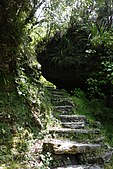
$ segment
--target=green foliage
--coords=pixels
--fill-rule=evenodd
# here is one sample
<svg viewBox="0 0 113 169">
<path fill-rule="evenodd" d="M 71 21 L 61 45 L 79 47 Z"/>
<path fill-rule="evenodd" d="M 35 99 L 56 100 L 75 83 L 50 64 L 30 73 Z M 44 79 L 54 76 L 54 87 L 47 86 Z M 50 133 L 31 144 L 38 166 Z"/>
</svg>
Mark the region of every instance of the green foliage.
<svg viewBox="0 0 113 169">
<path fill-rule="evenodd" d="M 105 106 L 105 104 L 104 100 L 94 99 L 90 100 L 85 97 L 84 96 L 84 95 L 81 97 L 74 95 L 73 94 L 72 98 L 76 106 L 74 111 L 76 114 L 80 114 L 81 116 L 81 114 L 86 115 L 89 120 L 91 123 L 95 123 L 95 121 L 97 121 L 101 122 L 102 126 L 102 131 L 105 136 L 106 142 L 108 142 L 112 147 L 113 145 L 113 138 L 112 140 L 113 136 L 112 126 L 113 116 L 113 111 L 112 109 Z"/>
<path fill-rule="evenodd" d="M 66 70 L 71 69 L 75 76 L 81 78 L 82 84 L 84 84 L 85 88 L 88 88 L 88 93 L 91 97 L 94 96 L 103 98 L 108 97 L 111 93 L 111 89 L 108 76 L 109 76 L 107 72 L 101 63 L 105 62 L 109 62 L 110 66 L 112 63 L 112 53 L 113 55 L 112 47 L 113 45 L 112 26 L 109 19 L 112 16 L 108 9 L 111 9 L 111 1 L 106 5 L 106 1 L 98 2 L 91 1 L 89 0 L 84 2 L 80 0 L 73 4 L 73 8 L 67 30 L 62 33 L 62 31 L 58 32 L 48 39 L 47 37 L 42 40 L 37 46 L 37 57 L 39 61 L 43 66 L 50 67 L 58 68 L 62 72 Z M 53 9 L 56 10 L 56 7 L 61 3 L 56 2 L 56 4 L 52 3 Z M 105 12 L 105 16 L 101 16 L 101 12 Z M 105 89 L 106 88 L 108 89 L 108 93 L 106 96 Z M 111 79 L 112 83 L 112 69 L 110 73 Z"/>
<path fill-rule="evenodd" d="M 31 146 L 35 143 L 35 139 L 37 139 L 41 140 L 45 137 L 47 124 L 50 123 L 51 105 L 49 96 L 45 88 L 40 84 L 36 84 L 26 77 L 25 74 L 21 74 L 18 78 L 17 80 L 18 84 L 18 90 L 15 92 L 10 93 L 2 92 L 0 94 L 0 129 L 1 127 L 0 134 L 0 144 L 1 148 L 0 155 L 0 167 L 7 168 L 15 168 L 13 169 L 20 168 L 27 168 L 32 164 L 28 162 L 34 160 L 36 160 L 31 151 Z M 49 166 L 50 156 L 48 153 L 47 156 L 42 156 L 42 158 L 38 156 L 38 158 L 41 158 L 41 167 L 45 168 Z M 39 169 L 39 165 L 38 163 L 38 167 Z"/>
<path fill-rule="evenodd" d="M 16 78 L 16 82 L 18 85 L 17 90 L 20 96 L 21 95 L 22 95 L 29 100 L 30 106 L 32 103 L 36 103 L 38 98 L 37 99 L 37 95 L 38 95 L 40 91 L 41 92 L 40 88 L 41 90 L 41 86 L 40 82 L 37 86 L 37 84 L 32 82 L 31 84 L 30 82 L 30 78 L 28 78 L 22 70 L 19 72 L 19 75 L 17 79 Z M 38 88 L 35 87 L 38 86 Z"/>
<path fill-rule="evenodd" d="M 0 54 L 1 52 L 0 61 L 0 77 L 2 72 L 3 75 L 5 80 L 5 81 L 9 80 L 9 86 L 13 85 L 14 81 L 14 78 L 16 74 L 16 63 L 22 54 L 24 58 L 26 61 L 26 54 L 28 57 L 28 54 L 31 55 L 30 53 L 31 51 L 31 47 L 29 54 L 28 51 L 30 50 L 24 50 L 26 49 L 25 46 L 29 47 L 30 46 L 29 44 L 31 40 L 30 38 L 29 31 L 29 30 L 36 20 L 35 15 L 36 10 L 45 2 L 43 1 L 30 1 L 23 0 L 25 1 L 18 1 L 13 0 L 9 1 L 4 1 L 0 2 L 0 35 L 1 33 L 0 40 Z M 11 77 L 9 76 L 13 77 L 11 80 L 7 79 L 8 76 Z M 7 76 L 4 76 L 4 74 L 7 74 Z M 2 86 L 4 85 L 2 84 L 1 84 Z"/>
<path fill-rule="evenodd" d="M 42 161 L 41 167 L 40 165 L 38 168 L 39 169 L 50 169 L 49 165 L 50 167 L 50 163 L 52 160 L 52 159 L 51 155 L 48 151 L 46 155 L 42 154 L 41 153 L 40 157 Z"/>
<path fill-rule="evenodd" d="M 0 129 L 1 127 L 0 134 L 0 145 L 1 149 L 0 154 L 0 167 L 4 166 L 4 169 L 6 165 L 7 167 L 13 164 L 15 160 L 15 164 L 19 162 L 21 163 L 25 158 L 25 157 L 27 154 L 28 153 L 29 141 L 32 140 L 35 134 L 38 133 L 38 128 L 36 132 L 35 126 L 36 127 L 33 123 L 33 118 L 30 112 L 29 107 L 25 104 L 25 100 L 22 98 L 18 96 L 16 92 L 14 92 L 9 95 L 8 93 L 2 93 L 4 92 L 0 93 L 0 99 L 2 99 L 2 103 L 0 106 Z M 17 166 L 13 167 L 16 168 L 16 167 Z"/>
<path fill-rule="evenodd" d="M 83 98 L 81 99 L 85 98 L 85 94 L 80 88 L 76 88 L 72 93 L 73 95 L 79 98 Z"/>
<path fill-rule="evenodd" d="M 42 86 L 55 87 L 55 85 L 48 81 L 42 76 L 40 76 L 40 82 L 44 85 Z"/>
<path fill-rule="evenodd" d="M 97 79 L 89 78 L 88 80 L 87 78 L 88 90 L 87 88 L 89 95 L 90 98 L 95 97 L 93 96 L 99 97 L 104 99 L 105 97 L 104 93 L 102 93 L 100 86 L 102 85 L 106 85 L 106 81 L 104 80 L 102 80 L 98 81 Z"/>
<path fill-rule="evenodd" d="M 111 30 L 109 31 L 105 30 L 105 28 L 104 27 L 100 27 L 99 31 L 98 28 L 96 25 L 93 25 L 92 30 L 91 28 L 92 33 L 92 37 L 91 42 L 94 46 L 98 46 L 103 44 L 107 49 L 111 49 L 112 52 L 111 46 L 112 48 L 113 44 L 113 38 L 112 35 L 113 37 L 112 33 L 113 34 Z"/>
<path fill-rule="evenodd" d="M 104 67 L 104 71 L 106 71 L 107 77 L 107 79 L 111 81 L 111 84 L 113 84 L 113 62 L 108 61 L 104 61 L 101 63 Z"/>
<path fill-rule="evenodd" d="M 20 67 L 20 69 L 18 64 L 18 76 L 16 79 L 17 87 L 17 91 L 11 93 L 3 92 L 0 93 L 0 129 L 1 127 L 0 134 L 0 143 L 1 147 L 0 156 L 0 167 L 7 168 L 15 168 L 13 169 L 20 168 L 27 168 L 31 165 L 28 161 L 37 160 L 33 157 L 30 149 L 36 138 L 42 140 L 46 132 L 46 129 L 45 131 L 47 125 L 50 121 L 51 108 L 50 99 L 48 94 L 45 88 L 38 79 L 34 78 L 38 76 L 38 74 L 37 70 L 34 74 L 34 76 L 26 73 L 24 68 Z M 49 162 L 50 161 L 45 160 L 43 166 L 47 166 Z M 30 65 L 31 67 L 35 65 L 34 63 L 32 66 Z M 19 64 L 22 66 L 24 65 Z M 33 69 L 35 70 L 34 66 Z"/>
<path fill-rule="evenodd" d="M 39 80 L 38 74 L 39 76 L 38 71 L 34 72 L 36 73 L 33 77 L 32 73 L 30 77 L 29 71 L 27 75 L 24 70 L 25 69 L 22 68 L 18 69 L 18 77 L 16 79 L 16 83 L 18 84 L 17 89 L 19 95 L 23 96 L 26 100 L 28 104 L 30 107 L 35 106 L 38 111 L 37 117 L 38 115 L 39 121 L 43 121 L 41 122 L 43 123 L 39 124 L 44 130 L 49 119 L 49 116 L 51 112 L 51 105 L 50 101 L 49 96 L 44 85 L 41 80 L 41 77 Z M 38 76 L 38 80 L 37 78 Z"/>
</svg>

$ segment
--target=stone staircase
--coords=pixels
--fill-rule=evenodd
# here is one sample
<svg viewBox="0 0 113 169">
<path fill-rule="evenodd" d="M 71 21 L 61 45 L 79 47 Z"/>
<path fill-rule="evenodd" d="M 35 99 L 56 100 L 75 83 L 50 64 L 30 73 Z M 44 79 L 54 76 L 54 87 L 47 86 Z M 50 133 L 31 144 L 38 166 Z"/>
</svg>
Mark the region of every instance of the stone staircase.
<svg viewBox="0 0 113 169">
<path fill-rule="evenodd" d="M 54 127 L 48 127 L 48 131 L 51 137 L 44 141 L 43 144 L 43 152 L 48 152 L 52 153 L 53 161 L 51 165 L 51 169 L 104 169 L 104 164 L 109 162 L 111 158 L 113 153 L 113 149 L 105 144 L 104 142 L 104 138 L 101 133 L 101 131 L 98 127 L 98 122 L 93 125 L 97 127 L 92 127 L 87 119 L 85 115 L 79 115 L 75 114 L 74 109 L 75 105 L 73 103 L 65 93 L 64 91 L 61 91 L 57 89 L 52 88 L 48 88 L 49 93 L 50 92 L 52 99 L 52 103 L 54 107 L 53 115 L 55 119 L 57 119 L 59 125 Z"/>
</svg>

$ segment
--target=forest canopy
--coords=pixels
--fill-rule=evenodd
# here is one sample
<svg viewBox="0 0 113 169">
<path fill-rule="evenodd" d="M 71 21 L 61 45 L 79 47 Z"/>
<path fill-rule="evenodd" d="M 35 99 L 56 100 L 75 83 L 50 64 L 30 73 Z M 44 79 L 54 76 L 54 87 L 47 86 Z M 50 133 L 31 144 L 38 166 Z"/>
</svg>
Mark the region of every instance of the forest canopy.
<svg viewBox="0 0 113 169">
<path fill-rule="evenodd" d="M 77 1 L 72 3 L 71 10 L 69 19 L 67 25 L 63 25 L 60 30 L 56 25 L 56 29 L 55 34 L 51 29 L 50 37 L 46 36 L 43 39 L 37 46 L 37 57 L 42 66 L 42 72 L 45 78 L 54 83 L 57 87 L 62 88 L 69 90 L 73 90 L 77 87 L 88 92 L 90 96 L 94 96 L 102 98 L 106 98 L 111 101 L 112 97 L 113 84 L 112 86 L 113 76 L 112 70 L 113 64 L 113 39 L 112 32 L 113 26 L 112 13 L 112 1 L 103 1 L 99 2 L 93 1 Z"/>
</svg>

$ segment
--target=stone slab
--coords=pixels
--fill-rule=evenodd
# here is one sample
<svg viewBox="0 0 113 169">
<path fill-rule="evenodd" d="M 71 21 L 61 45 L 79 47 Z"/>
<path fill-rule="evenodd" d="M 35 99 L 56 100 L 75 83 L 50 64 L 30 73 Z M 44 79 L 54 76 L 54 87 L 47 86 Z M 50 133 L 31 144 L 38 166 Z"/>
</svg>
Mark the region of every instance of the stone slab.
<svg viewBox="0 0 113 169">
<path fill-rule="evenodd" d="M 107 163 L 111 160 L 111 159 L 113 156 L 113 151 L 108 152 L 104 153 L 99 156 L 93 157 L 95 156 L 91 157 L 91 156 L 87 158 L 87 161 L 91 163 L 89 164 L 94 163 L 102 164 Z"/>
<path fill-rule="evenodd" d="M 105 168 L 97 165 L 72 165 L 74 166 L 69 166 L 54 168 L 57 169 L 103 169 Z"/>
<path fill-rule="evenodd" d="M 79 154 L 90 153 L 100 151 L 100 147 L 102 147 L 98 144 L 89 144 L 91 143 L 87 144 L 79 143 L 71 141 L 68 141 L 53 139 L 49 140 L 48 140 L 44 142 L 43 143 L 43 150 L 46 151 L 47 151 L 54 154 Z"/>
<path fill-rule="evenodd" d="M 85 122 L 63 122 L 61 123 L 63 127 L 67 128 L 80 129 L 85 127 Z"/>
<path fill-rule="evenodd" d="M 63 109 L 64 110 L 68 108 L 68 109 L 72 109 L 74 107 L 71 105 L 62 105 L 64 106 L 60 105 L 62 106 L 54 106 L 54 108 L 59 109 Z"/>
<path fill-rule="evenodd" d="M 78 133 L 85 134 L 89 134 L 98 133 L 99 131 L 100 130 L 88 129 L 77 129 L 65 128 L 53 127 L 49 127 L 48 129 L 49 133 L 54 133 L 52 132 L 57 133 L 70 133 L 74 134 Z"/>
<path fill-rule="evenodd" d="M 86 121 L 86 116 L 82 115 L 60 115 L 61 121 L 64 122 L 68 122 L 81 121 Z"/>
</svg>

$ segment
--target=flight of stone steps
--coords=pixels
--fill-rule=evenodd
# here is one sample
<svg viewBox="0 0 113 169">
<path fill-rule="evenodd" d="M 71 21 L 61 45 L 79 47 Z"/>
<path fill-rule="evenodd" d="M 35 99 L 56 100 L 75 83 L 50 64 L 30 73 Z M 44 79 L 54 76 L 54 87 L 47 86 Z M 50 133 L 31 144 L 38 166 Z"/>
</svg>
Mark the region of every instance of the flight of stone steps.
<svg viewBox="0 0 113 169">
<path fill-rule="evenodd" d="M 43 144 L 43 152 L 49 152 L 51 153 L 53 158 L 53 162 L 51 168 L 52 169 L 104 169 L 104 164 L 109 162 L 111 158 L 113 153 L 113 149 L 106 144 L 104 142 L 104 138 L 101 133 L 100 128 L 99 130 L 100 125 L 97 121 L 94 126 L 93 128 L 91 123 L 89 123 L 85 115 L 78 115 L 74 112 L 75 110 L 74 109 L 75 105 L 73 103 L 65 93 L 66 92 L 56 89 L 52 88 L 48 88 L 49 93 L 50 92 L 52 100 L 52 103 L 54 107 L 53 115 L 55 119 L 57 119 L 59 125 L 54 127 L 48 127 L 48 131 L 51 136 L 51 137 L 44 141 Z"/>
</svg>

